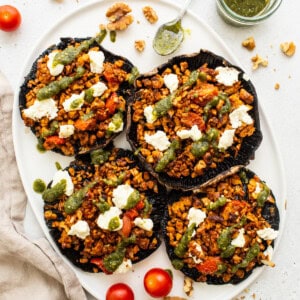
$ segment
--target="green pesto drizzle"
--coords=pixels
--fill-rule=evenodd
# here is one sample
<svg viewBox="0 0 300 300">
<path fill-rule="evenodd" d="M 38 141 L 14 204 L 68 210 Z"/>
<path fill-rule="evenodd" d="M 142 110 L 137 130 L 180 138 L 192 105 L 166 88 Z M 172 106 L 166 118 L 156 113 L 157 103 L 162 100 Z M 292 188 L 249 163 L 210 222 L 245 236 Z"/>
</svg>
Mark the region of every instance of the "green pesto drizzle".
<svg viewBox="0 0 300 300">
<path fill-rule="evenodd" d="M 110 272 L 114 272 L 122 263 L 124 259 L 126 252 L 126 247 L 130 244 L 135 243 L 136 239 L 137 238 L 133 235 L 128 238 L 124 238 L 117 246 L 115 251 L 110 254 L 103 259 L 103 263 L 106 270 Z"/>
<path fill-rule="evenodd" d="M 58 80 L 54 81 L 50 83 L 44 87 L 38 90 L 37 95 L 37 99 L 41 101 L 42 100 L 48 99 L 51 97 L 56 95 L 67 88 L 71 84 L 76 80 L 83 76 L 86 70 L 82 67 L 78 67 L 76 71 L 76 72 L 75 76 L 71 77 L 72 76 L 65 76 Z"/>
<path fill-rule="evenodd" d="M 46 188 L 46 184 L 44 180 L 37 178 L 39 179 L 34 180 L 33 185 L 33 190 L 37 193 L 42 193 L 44 192 Z"/>
<path fill-rule="evenodd" d="M 268 5 L 270 0 L 224 0 L 224 1 L 228 7 L 236 13 L 242 16 L 249 17 L 255 16 L 256 15 L 263 11 L 266 6 Z"/>
</svg>

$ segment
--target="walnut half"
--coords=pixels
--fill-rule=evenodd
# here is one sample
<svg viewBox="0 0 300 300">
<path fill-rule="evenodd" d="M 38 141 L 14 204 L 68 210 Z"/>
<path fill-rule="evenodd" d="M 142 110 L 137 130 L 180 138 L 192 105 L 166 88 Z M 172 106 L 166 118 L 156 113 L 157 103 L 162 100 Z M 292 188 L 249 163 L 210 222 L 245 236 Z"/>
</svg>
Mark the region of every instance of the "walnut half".
<svg viewBox="0 0 300 300">
<path fill-rule="evenodd" d="M 133 16 L 129 14 L 132 11 L 128 4 L 122 2 L 118 2 L 113 5 L 107 10 L 106 15 L 106 16 L 110 22 L 110 23 L 107 24 L 107 29 L 111 31 L 121 30 L 125 30 L 133 21 Z"/>
</svg>

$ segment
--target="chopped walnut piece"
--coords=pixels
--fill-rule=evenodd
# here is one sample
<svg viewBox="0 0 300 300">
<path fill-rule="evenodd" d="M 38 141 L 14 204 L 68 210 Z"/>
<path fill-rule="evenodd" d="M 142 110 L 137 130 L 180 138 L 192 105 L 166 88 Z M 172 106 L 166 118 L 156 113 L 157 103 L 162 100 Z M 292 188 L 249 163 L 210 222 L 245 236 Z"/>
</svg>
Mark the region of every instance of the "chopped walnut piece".
<svg viewBox="0 0 300 300">
<path fill-rule="evenodd" d="M 136 50 L 139 50 L 137 51 L 142 52 L 144 50 L 145 46 L 145 41 L 143 40 L 136 40 L 135 42 L 135 46 Z"/>
<path fill-rule="evenodd" d="M 287 56 L 293 56 L 295 54 L 296 48 L 296 44 L 295 46 L 294 42 L 284 42 L 286 43 L 281 43 L 280 46 L 282 52 Z"/>
<path fill-rule="evenodd" d="M 280 84 L 278 83 L 276 83 L 274 87 L 277 91 L 280 87 Z"/>
<path fill-rule="evenodd" d="M 252 69 L 255 70 L 260 66 L 267 67 L 268 65 L 268 60 L 263 59 L 262 57 L 257 54 L 257 55 L 251 58 L 253 64 Z"/>
<path fill-rule="evenodd" d="M 184 285 L 183 289 L 185 293 L 187 296 L 191 296 L 193 291 L 193 280 L 190 278 L 185 276 L 184 279 Z"/>
<path fill-rule="evenodd" d="M 146 7 L 143 7 L 143 13 L 145 17 L 148 21 L 149 22 L 152 24 L 154 24 L 156 21 L 157 23 L 158 17 L 155 11 L 152 7 L 148 6 L 144 6 Z"/>
<path fill-rule="evenodd" d="M 106 15 L 110 22 L 111 23 L 107 24 L 107 29 L 111 31 L 114 31 L 119 30 L 119 31 L 127 29 L 129 25 L 134 21 L 133 16 L 129 14 L 132 10 L 131 9 L 127 4 L 122 2 L 118 2 L 113 5 L 107 10 Z"/>
<path fill-rule="evenodd" d="M 255 41 L 253 37 L 250 37 L 246 39 L 242 42 L 242 46 L 249 50 L 253 50 L 256 46 L 256 45 Z"/>
</svg>

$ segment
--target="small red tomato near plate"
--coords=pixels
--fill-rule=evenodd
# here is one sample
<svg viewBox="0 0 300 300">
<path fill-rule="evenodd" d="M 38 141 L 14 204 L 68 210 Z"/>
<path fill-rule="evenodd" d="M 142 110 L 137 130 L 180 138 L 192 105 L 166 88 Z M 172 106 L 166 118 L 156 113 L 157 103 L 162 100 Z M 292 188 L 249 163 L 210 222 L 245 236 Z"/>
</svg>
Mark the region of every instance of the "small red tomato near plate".
<svg viewBox="0 0 300 300">
<path fill-rule="evenodd" d="M 172 288 L 173 284 L 173 282 L 171 274 L 166 270 L 159 268 L 153 268 L 146 272 L 146 273 L 144 277 L 144 287 L 146 291 L 150 296 L 154 298 L 158 298 L 167 296 L 170 292 Z"/>
<path fill-rule="evenodd" d="M 133 291 L 127 284 L 121 283 L 116 283 L 109 287 L 109 288 L 106 293 L 106 300 L 134 300 L 134 295 Z"/>
<path fill-rule="evenodd" d="M 13 7 L 15 6 L 7 5 L 1 5 L 0 8 L 0 29 L 7 32 L 16 30 L 20 25 L 21 23 L 21 15 L 17 8 Z"/>
</svg>

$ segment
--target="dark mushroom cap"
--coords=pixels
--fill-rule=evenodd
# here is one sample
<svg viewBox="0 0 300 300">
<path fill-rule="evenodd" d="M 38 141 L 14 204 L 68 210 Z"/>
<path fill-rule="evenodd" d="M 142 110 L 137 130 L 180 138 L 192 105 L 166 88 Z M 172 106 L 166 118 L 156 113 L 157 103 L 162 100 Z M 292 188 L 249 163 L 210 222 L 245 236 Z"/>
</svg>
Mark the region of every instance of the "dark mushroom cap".
<svg viewBox="0 0 300 300">
<path fill-rule="evenodd" d="M 20 114 L 26 107 L 26 96 L 32 89 L 30 82 L 36 79 L 36 75 L 38 68 L 38 61 L 55 50 L 63 50 L 70 46 L 71 46 L 92 38 L 88 37 L 86 38 L 61 38 L 59 43 L 51 46 L 45 50 L 36 58 L 29 72 L 25 77 L 23 83 L 20 87 L 19 96 L 19 104 Z M 79 139 L 73 142 L 74 151 L 74 155 L 86 153 L 96 149 L 102 148 L 109 144 L 113 139 L 122 132 L 113 132 L 111 135 L 102 137 L 97 137 L 93 143 L 89 145 L 82 146 Z M 104 54 L 105 58 L 104 62 L 114 63 L 115 61 L 122 60 L 124 63 L 121 68 L 129 74 L 134 70 L 134 66 L 127 58 L 115 54 L 107 50 L 96 42 L 91 44 L 89 48 L 98 47 Z M 126 102 L 126 108 L 123 114 L 124 129 L 125 128 L 127 119 L 126 114 L 127 106 L 131 99 L 134 87 L 132 83 L 125 81 L 120 84 L 119 90 L 115 91 L 117 95 L 123 97 Z M 35 121 L 33 126 L 30 127 L 32 131 L 40 140 L 40 133 L 36 130 L 40 126 L 39 121 Z M 50 150 L 65 155 L 60 148 L 56 147 Z M 96 136 L 98 133 L 91 130 L 87 134 Z M 106 83 L 105 79 L 103 77 L 100 79 Z"/>
<path fill-rule="evenodd" d="M 44 208 L 45 215 L 50 212 L 53 214 L 54 218 L 45 218 L 46 225 L 49 229 L 50 234 L 62 254 L 68 258 L 74 265 L 87 272 L 102 272 L 103 270 L 89 260 L 93 258 L 103 258 L 108 254 L 102 253 L 93 254 L 87 259 L 83 251 L 86 246 L 83 239 L 75 238 L 70 247 L 65 247 L 62 235 L 65 226 L 58 226 L 57 222 L 65 222 L 67 216 L 63 209 L 65 200 L 59 197 L 56 201 L 49 203 L 45 201 Z M 134 187 L 141 193 L 143 193 L 152 207 L 151 213 L 149 217 L 153 222 L 153 227 L 152 234 L 147 236 L 149 244 L 145 244 L 144 248 L 139 247 L 138 252 L 132 252 L 129 249 L 126 258 L 133 257 L 132 264 L 137 263 L 151 255 L 154 251 L 158 249 L 161 244 L 161 222 L 162 216 L 165 206 L 165 196 L 166 192 L 164 187 L 158 184 L 156 191 L 144 187 L 142 188 Z M 90 154 L 80 155 L 76 160 L 71 162 L 69 166 L 64 169 L 73 174 L 77 172 L 81 175 L 77 178 L 82 178 L 82 182 L 76 182 L 76 188 L 77 190 L 91 181 L 96 180 L 93 176 L 99 166 L 92 164 Z M 112 154 L 108 160 L 112 159 L 114 162 L 120 160 L 126 169 L 129 175 L 132 169 L 137 168 L 148 178 L 150 177 L 145 175 L 143 167 L 131 151 L 113 147 L 110 143 L 105 149 L 105 151 L 111 151 Z M 100 212 L 91 207 L 88 222 L 96 222 L 97 216 Z M 109 239 L 110 231 L 106 230 L 100 230 L 106 239 Z M 92 225 L 94 230 L 99 230 L 98 225 Z M 105 191 L 102 189 L 103 197 L 105 197 Z M 114 189 L 107 185 L 106 189 Z M 119 235 L 113 231 L 112 235 Z M 104 237 L 98 237 L 99 241 Z M 48 188 L 52 185 L 50 181 Z M 95 240 L 94 246 L 98 243 Z M 72 215 L 76 215 L 75 211 Z M 116 247 L 115 243 L 112 247 Z M 142 239 L 147 237 L 143 236 Z M 127 162 L 125 167 L 125 161 Z M 102 180 L 100 177 L 98 180 Z"/>
<path fill-rule="evenodd" d="M 244 192 L 245 193 L 243 197 L 238 198 L 239 201 L 243 201 L 248 203 L 254 207 L 252 213 L 258 212 L 270 226 L 275 230 L 279 230 L 280 216 L 274 195 L 270 189 L 270 194 L 271 201 L 267 200 L 261 208 L 257 208 L 256 204 L 251 200 L 249 200 L 250 193 L 247 185 L 250 180 L 255 177 L 261 182 L 265 184 L 253 171 L 245 168 L 240 168 L 236 173 L 228 175 L 222 179 L 230 178 L 231 179 L 233 175 L 238 174 L 241 179 Z M 173 190 L 168 196 L 168 205 L 169 209 L 166 209 L 162 222 L 162 230 L 163 236 L 166 246 L 166 251 L 171 262 L 180 258 L 174 253 L 175 247 L 171 245 L 167 227 L 170 220 L 170 206 L 178 201 L 183 197 L 193 197 L 193 201 L 199 201 L 197 200 L 208 196 L 211 186 L 207 186 L 201 190 L 195 191 L 189 191 L 181 192 Z M 232 284 L 236 284 L 244 280 L 250 276 L 255 268 L 263 265 L 262 262 L 255 261 L 255 265 L 249 270 L 245 270 L 242 278 L 235 275 L 228 281 L 225 282 L 221 276 L 216 274 L 211 275 L 211 274 L 206 275 L 206 279 L 205 282 L 209 284 L 219 285 L 231 283 Z M 195 281 L 203 281 L 199 279 L 202 274 L 196 267 L 190 267 L 185 262 L 183 266 L 180 270 L 183 274 L 191 278 Z M 216 210 L 216 215 L 209 217 L 215 221 L 212 222 L 223 224 L 222 215 L 223 209 L 222 207 Z M 218 187 L 219 184 L 224 184 L 224 181 L 214 182 L 214 187 Z M 267 242 L 262 240 L 261 243 L 266 249 L 267 245 Z M 247 220 L 246 226 L 255 226 L 250 224 L 252 220 Z M 228 263 L 230 260 L 225 257 L 222 262 Z M 274 241 L 272 241 L 270 245 L 274 246 Z M 215 256 L 220 258 L 220 253 Z M 215 228 L 210 230 L 217 230 Z"/>
<path fill-rule="evenodd" d="M 135 101 L 139 101 L 139 87 L 137 87 L 133 101 L 128 108 L 128 117 L 126 130 L 127 138 L 133 150 L 137 152 L 138 157 L 145 166 L 162 184 L 171 189 L 185 190 L 184 191 L 196 189 L 208 184 L 216 178 L 228 173 L 233 172 L 236 167 L 246 165 L 253 159 L 255 151 L 259 146 L 262 140 L 262 133 L 260 129 L 260 125 L 257 94 L 253 85 L 246 77 L 242 69 L 233 65 L 222 57 L 206 50 L 201 50 L 200 52 L 188 55 L 182 55 L 172 58 L 166 63 L 160 66 L 148 73 L 141 75 L 136 79 L 140 81 L 150 79 L 156 74 L 161 74 L 168 68 L 172 69 L 173 65 L 177 64 L 178 66 L 183 62 L 187 62 L 189 71 L 195 70 L 207 63 L 207 67 L 213 69 L 220 66 L 227 67 L 232 67 L 239 71 L 238 79 L 241 83 L 241 87 L 253 96 L 252 109 L 248 112 L 254 122 L 255 130 L 252 135 L 244 137 L 237 153 L 233 149 L 229 148 L 227 150 L 230 155 L 220 162 L 218 162 L 216 168 L 207 168 L 202 175 L 194 177 L 189 176 L 173 177 L 169 176 L 166 172 L 155 172 L 155 165 L 147 162 L 147 158 L 140 153 L 140 144 L 138 138 L 138 127 L 139 123 L 133 121 L 133 116 L 134 112 L 133 105 Z"/>
</svg>

